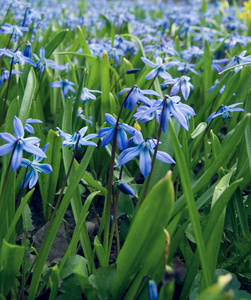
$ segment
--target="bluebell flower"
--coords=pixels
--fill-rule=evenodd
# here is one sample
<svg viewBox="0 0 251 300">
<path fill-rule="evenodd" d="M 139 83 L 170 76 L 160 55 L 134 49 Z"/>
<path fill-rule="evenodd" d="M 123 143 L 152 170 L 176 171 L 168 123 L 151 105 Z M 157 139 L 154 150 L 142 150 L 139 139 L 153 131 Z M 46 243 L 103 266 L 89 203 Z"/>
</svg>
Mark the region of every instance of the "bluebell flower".
<svg viewBox="0 0 251 300">
<path fill-rule="evenodd" d="M 63 70 L 67 68 L 69 66 L 65 65 L 57 64 L 53 61 L 54 60 L 46 59 L 45 55 L 45 51 L 43 47 L 41 47 L 39 51 L 39 53 L 40 57 L 39 57 L 35 54 L 33 54 L 37 61 L 35 65 L 35 69 L 36 67 L 41 74 L 44 70 L 47 65 L 50 68 L 57 70 Z"/>
<path fill-rule="evenodd" d="M 215 70 L 219 73 L 223 71 L 223 68 L 219 65 L 221 64 L 230 62 L 229 61 L 229 59 L 225 58 L 221 59 L 213 59 L 212 62 L 212 70 Z"/>
<path fill-rule="evenodd" d="M 111 115 L 107 113 L 105 115 L 105 120 L 108 124 L 112 126 L 112 127 L 100 129 L 98 136 L 99 138 L 103 138 L 102 142 L 101 147 L 105 147 L 108 144 L 113 140 L 114 132 L 116 123 L 116 119 Z M 128 139 L 126 133 L 127 132 L 132 135 L 134 135 L 136 130 L 132 127 L 126 124 L 118 123 L 117 140 L 117 145 L 120 150 L 123 150 L 127 148 L 128 143 Z"/>
<path fill-rule="evenodd" d="M 0 138 L 7 142 L 7 144 L 0 146 L 0 156 L 2 156 L 11 152 L 14 150 L 11 162 L 11 165 L 14 173 L 17 169 L 21 164 L 22 159 L 23 155 L 23 151 L 39 156 L 43 158 L 47 158 L 45 154 L 42 150 L 35 146 L 35 145 L 39 143 L 40 141 L 41 140 L 36 137 L 32 137 L 24 138 L 24 129 L 22 123 L 19 118 L 15 116 L 13 120 L 13 124 L 14 132 L 16 137 L 15 137 L 9 133 L 5 132 L 4 133 L 0 133 Z"/>
<path fill-rule="evenodd" d="M 102 93 L 101 91 L 97 90 L 89 90 L 89 89 L 84 87 L 82 91 L 80 99 L 84 102 L 82 103 L 83 105 L 87 102 L 91 100 L 96 100 L 96 96 L 91 93 Z"/>
<path fill-rule="evenodd" d="M 154 69 L 146 75 L 145 79 L 148 80 L 152 79 L 157 75 L 164 79 L 171 79 L 172 77 L 170 74 L 165 71 L 166 67 L 166 65 L 158 55 L 156 58 L 156 63 L 154 63 L 147 59 L 148 58 L 141 57 L 142 61 L 147 65 Z"/>
<path fill-rule="evenodd" d="M 231 117 L 230 112 L 240 111 L 244 111 L 244 109 L 240 108 L 236 108 L 236 106 L 243 104 L 243 102 L 241 103 L 236 103 L 229 106 L 227 106 L 221 105 L 219 109 L 217 111 L 210 115 L 206 122 L 207 123 L 217 117 L 221 115 L 222 115 L 223 120 L 229 120 Z"/>
<path fill-rule="evenodd" d="M 197 59 L 198 58 L 202 55 L 204 54 L 204 50 L 196 46 L 191 46 L 193 47 L 190 47 L 186 49 L 181 51 L 181 54 L 183 58 L 185 61 L 189 61 L 193 58 Z"/>
<path fill-rule="evenodd" d="M 0 50 L 0 56 L 4 55 L 12 58 L 9 63 L 10 65 L 13 58 L 13 64 L 19 63 L 18 64 L 24 65 L 24 63 L 28 63 L 35 67 L 36 65 L 32 59 L 23 55 L 19 50 L 15 52 L 12 52 L 12 51 L 8 49 L 3 48 L 1 49 Z"/>
<path fill-rule="evenodd" d="M 37 119 L 28 118 L 26 121 L 24 129 L 25 131 L 31 134 L 34 134 L 34 128 L 29 124 L 36 123 L 43 123 L 41 120 Z"/>
<path fill-rule="evenodd" d="M 61 81 L 56 81 L 49 84 L 50 87 L 53 88 L 62 88 L 63 90 L 64 97 L 66 98 L 69 90 L 73 92 L 75 95 L 76 93 L 76 92 L 74 88 L 72 87 L 76 85 L 75 83 L 68 81 L 70 80 L 65 79 Z"/>
<path fill-rule="evenodd" d="M 143 123 L 148 122 L 154 119 L 156 119 L 158 123 L 160 123 L 161 109 L 157 110 L 155 110 L 151 113 L 144 114 L 148 111 L 148 109 L 155 106 L 157 101 L 159 102 L 157 103 L 161 103 L 162 100 L 152 100 L 151 103 L 151 105 L 145 106 L 139 106 L 137 107 L 137 111 L 134 115 L 133 117 L 136 118 L 140 117 L 140 122 Z"/>
<path fill-rule="evenodd" d="M 31 189 L 37 183 L 38 179 L 38 173 L 52 173 L 52 169 L 51 165 L 47 164 L 40 164 L 40 162 L 43 158 L 40 157 L 36 155 L 34 155 L 34 157 L 33 161 L 23 158 L 21 163 L 21 167 L 25 167 L 25 168 L 29 167 L 29 171 L 26 173 L 24 184 L 22 180 L 21 187 L 26 187 L 29 183 L 29 188 Z M 47 143 L 42 149 L 45 154 L 47 150 L 49 144 Z"/>
<path fill-rule="evenodd" d="M 150 279 L 148 282 L 148 300 L 158 300 L 158 291 L 156 283 L 154 280 Z"/>
<path fill-rule="evenodd" d="M 116 184 L 118 189 L 123 193 L 127 195 L 130 195 L 135 196 L 135 195 L 134 191 L 130 185 L 121 180 L 117 180 L 119 181 L 116 181 L 112 184 Z"/>
<path fill-rule="evenodd" d="M 110 58 L 108 59 L 113 58 L 117 65 L 118 63 L 119 65 L 119 56 L 123 56 L 124 58 L 125 54 L 124 51 L 120 49 L 116 48 L 111 48 L 108 50 L 107 51 L 109 57 Z"/>
<path fill-rule="evenodd" d="M 166 64 L 166 68 L 168 69 L 174 66 L 177 66 L 178 67 L 177 70 L 183 73 L 188 73 L 189 71 L 197 75 L 198 75 L 198 72 L 192 67 L 195 67 L 195 64 L 192 64 L 187 62 L 183 62 L 176 60 L 172 61 L 171 61 Z"/>
<path fill-rule="evenodd" d="M 184 75 L 180 77 L 179 78 L 171 79 L 165 81 L 160 85 L 164 87 L 170 84 L 174 84 L 174 85 L 171 90 L 171 96 L 173 96 L 177 94 L 181 91 L 183 96 L 184 96 L 184 99 L 187 100 L 190 94 L 190 90 L 192 89 L 193 91 L 194 87 L 189 81 L 190 81 L 190 77 Z"/>
<path fill-rule="evenodd" d="M 80 129 L 80 130 L 76 132 L 71 135 L 67 133 L 64 133 L 61 129 L 57 127 L 57 131 L 58 129 L 60 133 L 59 136 L 64 138 L 66 140 L 61 144 L 64 146 L 70 146 L 69 148 L 70 150 L 73 146 L 73 151 L 75 150 L 76 144 L 79 138 L 78 146 L 78 150 L 82 149 L 81 148 L 81 146 L 92 146 L 97 147 L 97 146 L 94 142 L 88 141 L 91 139 L 98 137 L 98 135 L 96 134 L 90 134 L 84 137 L 85 134 L 88 128 L 87 126 Z"/>
<path fill-rule="evenodd" d="M 24 49 L 23 54 L 25 56 L 31 58 L 32 56 L 32 54 L 31 43 L 29 42 L 28 41 Z"/>
<path fill-rule="evenodd" d="M 157 140 L 149 138 L 148 138 L 144 140 L 142 134 L 138 131 L 136 136 L 135 134 L 136 140 L 134 137 L 134 142 L 138 144 L 137 146 L 131 147 L 124 150 L 119 156 L 119 160 L 118 165 L 114 166 L 116 167 L 120 167 L 125 164 L 131 160 L 135 157 L 139 157 L 139 164 L 140 170 L 144 177 L 146 177 L 150 174 L 152 166 L 151 158 L 150 153 L 153 155 L 155 150 L 154 150 L 157 143 Z M 166 153 L 162 151 L 157 151 L 157 155 L 156 158 L 161 161 L 167 163 L 171 164 L 171 163 L 175 164 L 176 163 L 169 154 Z"/>
<path fill-rule="evenodd" d="M 117 96 L 117 97 L 119 96 L 126 91 L 128 91 L 132 90 L 126 100 L 124 104 L 124 108 L 128 106 L 129 111 L 131 112 L 137 103 L 139 101 L 146 105 L 151 106 L 151 100 L 145 96 L 144 95 L 144 94 L 148 95 L 152 95 L 156 96 L 160 98 L 161 96 L 156 92 L 152 90 L 142 90 L 136 85 L 132 87 L 134 88 L 125 88 L 121 90 Z"/>
<path fill-rule="evenodd" d="M 83 120 L 90 124 L 91 127 L 93 125 L 92 118 L 93 120 L 93 116 L 89 116 L 88 120 L 83 113 L 83 110 L 80 106 L 77 112 L 77 117 L 79 117 Z"/>
<path fill-rule="evenodd" d="M 4 70 L 1 75 L 0 78 L 0 88 L 6 80 L 7 82 L 8 80 L 10 75 L 10 71 L 8 70 Z M 14 70 L 12 70 L 11 73 L 11 75 L 16 74 L 22 74 L 22 72 Z"/>
<path fill-rule="evenodd" d="M 30 30 L 26 27 L 20 27 L 16 25 L 8 24 L 10 23 L 6 23 L 2 25 L 0 30 L 0 34 L 8 34 L 12 36 L 14 41 L 17 41 L 17 38 L 23 36 L 23 31 L 27 31 Z"/>
<path fill-rule="evenodd" d="M 236 69 L 235 67 L 235 71 L 237 71 L 242 68 L 243 68 L 243 66 L 239 67 L 238 66 L 239 64 L 250 63 L 251 65 L 251 55 L 250 55 L 246 57 L 245 56 L 245 55 L 247 51 L 248 50 L 245 50 L 241 52 L 240 55 L 235 55 L 226 66 L 224 69 L 225 70 L 236 65 L 237 67 Z"/>
<path fill-rule="evenodd" d="M 195 116 L 195 113 L 192 107 L 189 106 L 180 102 L 180 98 L 179 96 L 175 96 L 171 97 L 169 95 L 165 95 L 166 99 L 165 109 L 164 112 L 162 126 L 162 130 L 165 132 L 167 128 L 169 121 L 169 117 L 173 117 L 178 121 L 181 126 L 187 130 L 189 129 L 188 122 L 186 117 L 187 113 L 189 115 Z M 154 106 L 153 106 L 141 114 L 135 114 L 136 120 L 138 120 L 149 115 L 155 111 L 162 109 L 164 104 L 165 99 L 161 100 L 163 101 L 157 101 Z M 157 118 L 157 121 L 160 122 L 160 118 Z"/>
<path fill-rule="evenodd" d="M 210 91 L 209 96 L 213 91 L 217 86 L 218 86 L 220 82 L 218 82 L 212 86 L 207 90 L 205 91 Z M 224 84 L 220 90 L 219 89 L 219 94 L 222 95 L 224 91 L 226 86 Z"/>
</svg>

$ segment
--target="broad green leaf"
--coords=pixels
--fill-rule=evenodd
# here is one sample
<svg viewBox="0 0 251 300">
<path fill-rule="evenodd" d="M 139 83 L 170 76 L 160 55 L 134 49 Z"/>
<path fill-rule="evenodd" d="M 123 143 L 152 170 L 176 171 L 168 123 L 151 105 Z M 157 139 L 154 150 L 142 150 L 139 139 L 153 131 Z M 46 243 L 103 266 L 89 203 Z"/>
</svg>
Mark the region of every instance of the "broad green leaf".
<svg viewBox="0 0 251 300">
<path fill-rule="evenodd" d="M 25 204 L 24 209 L 22 213 L 23 227 L 24 231 L 30 231 L 34 229 L 35 228 L 32 223 L 31 211 L 28 204 L 26 202 L 26 206 Z"/>
<path fill-rule="evenodd" d="M 109 265 L 108 264 L 107 260 L 103 246 L 100 242 L 98 236 L 95 236 L 94 243 L 94 249 L 96 253 L 101 267 Z"/>
<path fill-rule="evenodd" d="M 16 278 L 19 274 L 19 270 L 21 266 L 23 259 L 25 251 L 25 249 L 23 246 L 13 245 L 8 243 L 4 240 L 3 240 L 1 248 L 0 257 L 0 293 L 1 293 L 6 297 L 10 290 L 13 286 Z"/>
<path fill-rule="evenodd" d="M 52 55 L 54 51 L 60 44 L 64 39 L 69 30 L 70 29 L 65 29 L 56 34 L 44 48 L 45 50 L 45 57 L 48 58 Z"/>
<path fill-rule="evenodd" d="M 156 261 L 158 262 L 161 257 L 164 261 L 165 236 L 163 229 L 167 224 L 169 220 L 173 205 L 174 197 L 174 193 L 171 178 L 171 173 L 168 172 L 166 176 L 160 181 L 159 181 L 146 197 L 137 214 L 133 222 L 125 242 L 121 250 L 117 259 L 117 272 L 113 283 L 111 289 L 112 296 L 117 299 L 122 295 L 125 290 L 130 284 L 133 276 L 137 273 L 140 268 L 144 270 L 145 274 L 152 275 L 147 272 L 156 266 L 151 264 Z M 138 286 L 134 286 L 130 293 L 136 292 Z M 152 255 L 157 252 L 159 256 Z M 140 282 L 142 278 L 138 278 Z"/>
<path fill-rule="evenodd" d="M 33 68 L 31 68 L 29 73 L 26 85 L 24 92 L 24 95 L 22 100 L 19 114 L 19 118 L 23 124 L 24 126 L 29 114 L 36 86 L 36 77 Z"/>
<path fill-rule="evenodd" d="M 210 284 L 210 279 L 206 271 L 207 270 L 206 251 L 205 244 L 203 238 L 201 226 L 199 220 L 199 216 L 196 205 L 194 199 L 192 187 L 191 182 L 191 178 L 185 158 L 180 146 L 180 143 L 171 120 L 170 122 L 170 131 L 173 144 L 176 162 L 179 170 L 179 174 L 181 179 L 182 188 L 184 192 L 185 197 L 190 219 L 192 224 L 199 253 L 200 261 L 202 266 L 203 274 L 205 275 L 206 285 L 209 286 Z"/>
</svg>

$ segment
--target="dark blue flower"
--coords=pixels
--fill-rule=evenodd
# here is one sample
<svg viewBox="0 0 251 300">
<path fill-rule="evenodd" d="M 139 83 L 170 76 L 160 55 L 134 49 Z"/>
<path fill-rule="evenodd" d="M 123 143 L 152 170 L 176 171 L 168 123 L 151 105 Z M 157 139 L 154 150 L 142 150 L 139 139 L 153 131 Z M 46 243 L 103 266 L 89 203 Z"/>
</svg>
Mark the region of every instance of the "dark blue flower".
<svg viewBox="0 0 251 300">
<path fill-rule="evenodd" d="M 243 102 L 241 103 L 236 103 L 229 106 L 227 106 L 221 105 L 219 109 L 217 111 L 210 115 L 206 122 L 207 123 L 217 117 L 221 115 L 222 115 L 223 120 L 229 120 L 231 117 L 230 112 L 240 111 L 244 111 L 244 109 L 240 108 L 236 108 L 236 106 L 243 104 Z"/>
<path fill-rule="evenodd" d="M 36 155 L 42 158 L 46 158 L 45 154 L 42 150 L 35 146 L 36 145 L 40 142 L 40 139 L 33 137 L 24 138 L 24 129 L 22 123 L 19 118 L 15 116 L 13 120 L 13 124 L 14 132 L 16 137 L 15 137 L 9 133 L 5 132 L 6 133 L 0 133 L 0 138 L 1 138 L 8 143 L 0 147 L 0 156 L 2 156 L 11 152 L 14 150 L 11 162 L 11 165 L 14 172 L 15 172 L 20 165 L 23 157 L 23 151 Z"/>
<path fill-rule="evenodd" d="M 158 300 L 158 291 L 156 283 L 154 280 L 150 279 L 148 282 L 148 299 L 151 300 Z"/>
<path fill-rule="evenodd" d="M 60 133 L 59 136 L 64 138 L 66 140 L 61 144 L 64 146 L 70 146 L 69 148 L 70 150 L 73 146 L 73 151 L 75 150 L 76 144 L 79 138 L 78 146 L 78 150 L 82 149 L 81 148 L 81 146 L 92 146 L 97 147 L 97 146 L 94 142 L 88 141 L 91 139 L 98 137 L 98 135 L 96 134 L 90 134 L 85 137 L 84 136 L 88 128 L 87 126 L 80 129 L 80 130 L 76 132 L 71 135 L 67 133 L 64 133 L 61 129 L 57 127 Z"/>
<path fill-rule="evenodd" d="M 117 96 L 117 97 L 119 96 L 126 91 L 131 91 L 126 100 L 124 104 L 124 108 L 128 106 L 129 111 L 131 112 L 137 103 L 139 101 L 148 106 L 151 106 L 151 100 L 145 96 L 144 95 L 144 94 L 157 96 L 158 97 L 160 98 L 161 96 L 156 92 L 152 90 L 142 90 L 135 85 L 133 88 L 125 88 L 121 90 Z"/>
<path fill-rule="evenodd" d="M 99 134 L 98 132 L 98 137 L 103 139 L 101 146 L 101 147 L 105 147 L 108 144 L 113 140 L 114 132 L 116 123 L 116 119 L 111 115 L 107 113 L 105 115 L 105 120 L 108 124 L 112 126 L 112 127 L 100 129 Z M 120 150 L 123 150 L 127 148 L 128 143 L 128 139 L 126 133 L 127 132 L 132 135 L 134 135 L 136 130 L 132 127 L 126 124 L 118 123 L 117 141 L 117 145 Z"/>
<path fill-rule="evenodd" d="M 157 143 L 157 140 L 149 138 L 144 140 L 142 135 L 139 131 L 137 133 L 133 139 L 134 143 L 139 145 L 138 146 L 134 146 L 126 149 L 119 155 L 119 160 L 118 164 L 114 167 L 119 167 L 125 164 L 131 160 L 135 157 L 139 157 L 139 164 L 140 170 L 144 177 L 146 177 L 150 174 L 152 166 L 151 158 L 150 153 L 153 155 L 155 150 L 154 150 Z M 167 163 L 171 163 L 175 164 L 176 162 L 172 159 L 170 155 L 162 151 L 157 151 L 157 155 L 156 158 L 161 161 Z"/>
<path fill-rule="evenodd" d="M 49 84 L 50 87 L 53 88 L 62 88 L 63 90 L 64 97 L 66 97 L 68 93 L 69 90 L 73 92 L 75 95 L 76 93 L 76 92 L 74 88 L 72 87 L 76 85 L 75 83 L 68 81 L 70 80 L 65 79 L 61 81 L 56 81 Z"/>
<path fill-rule="evenodd" d="M 29 182 L 29 188 L 31 189 L 37 183 L 38 179 L 38 173 L 52 173 L 52 169 L 51 165 L 47 164 L 40 164 L 40 162 L 43 158 L 40 157 L 36 155 L 34 155 L 34 157 L 33 161 L 31 161 L 27 159 L 22 158 L 21 166 L 26 168 L 29 167 L 29 170 L 26 175 L 25 178 L 24 185 L 22 180 L 21 187 L 23 186 L 26 187 L 28 184 Z M 47 143 L 43 148 L 44 153 L 46 153 L 47 149 L 49 144 Z"/>
<path fill-rule="evenodd" d="M 116 184 L 119 190 L 123 193 L 127 195 L 130 195 L 135 196 L 135 194 L 131 186 L 123 181 L 121 180 L 117 180 L 119 181 L 115 181 L 114 184 Z"/>
<path fill-rule="evenodd" d="M 32 54 L 31 43 L 29 42 L 28 41 L 24 49 L 23 54 L 25 56 L 31 58 L 32 56 Z"/>
</svg>

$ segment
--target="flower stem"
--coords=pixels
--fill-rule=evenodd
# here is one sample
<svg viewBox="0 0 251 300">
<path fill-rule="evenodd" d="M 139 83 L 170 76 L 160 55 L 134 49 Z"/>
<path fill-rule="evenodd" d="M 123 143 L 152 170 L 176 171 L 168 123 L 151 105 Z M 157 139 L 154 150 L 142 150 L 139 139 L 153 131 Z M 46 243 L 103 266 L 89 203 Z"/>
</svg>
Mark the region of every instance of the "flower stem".
<svg viewBox="0 0 251 300">
<path fill-rule="evenodd" d="M 44 70 L 40 78 L 40 80 L 38 88 L 35 96 L 33 101 L 36 101 L 39 91 L 41 87 L 43 78 L 45 71 L 46 70 Z"/>
<path fill-rule="evenodd" d="M 151 171 L 147 179 L 147 181 L 142 197 L 140 201 L 140 204 L 141 206 L 147 194 L 151 178 L 152 175 L 155 162 L 158 148 L 161 134 L 162 130 L 162 125 L 164 116 L 164 112 L 166 103 L 166 101 L 168 97 L 166 94 L 164 99 L 160 123 L 158 133 L 157 140 L 157 144 L 156 144 L 154 153 L 152 161 L 152 166 Z"/>
<path fill-rule="evenodd" d="M 107 190 L 107 194 L 105 202 L 104 215 L 104 249 L 108 260 L 109 250 L 108 248 L 109 232 L 110 217 L 111 209 L 112 187 L 113 180 L 114 166 L 115 157 L 117 140 L 117 135 L 119 127 L 119 121 L 123 108 L 124 104 L 128 98 L 135 86 L 133 86 L 125 98 L 120 108 L 120 109 L 116 122 L 114 130 L 113 140 L 111 153 L 111 157 L 109 171 L 108 183 Z"/>
</svg>

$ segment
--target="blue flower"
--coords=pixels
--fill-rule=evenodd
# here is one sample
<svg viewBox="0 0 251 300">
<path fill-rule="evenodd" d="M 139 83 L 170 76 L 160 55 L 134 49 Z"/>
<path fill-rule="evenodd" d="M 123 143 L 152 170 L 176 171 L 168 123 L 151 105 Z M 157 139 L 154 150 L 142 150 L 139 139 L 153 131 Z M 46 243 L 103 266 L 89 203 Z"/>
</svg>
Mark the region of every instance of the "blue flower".
<svg viewBox="0 0 251 300">
<path fill-rule="evenodd" d="M 73 92 L 75 95 L 76 93 L 76 92 L 74 88 L 72 87 L 76 85 L 75 83 L 68 81 L 70 80 L 65 79 L 61 81 L 56 81 L 49 84 L 50 87 L 53 88 L 62 88 L 63 90 L 64 97 L 66 98 L 67 95 L 69 90 Z"/>
<path fill-rule="evenodd" d="M 28 160 L 23 158 L 21 164 L 21 166 L 27 168 L 29 167 L 29 171 L 27 173 L 25 177 L 24 186 L 25 188 L 29 182 L 29 187 L 30 189 L 37 183 L 38 179 L 38 173 L 52 173 L 52 169 L 51 165 L 47 164 L 42 164 L 38 163 L 44 158 L 42 158 L 36 155 L 34 155 L 34 157 L 33 161 Z M 44 153 L 46 153 L 47 149 L 49 144 L 47 143 L 43 148 Z M 22 180 L 21 187 L 23 186 L 23 182 Z"/>
<path fill-rule="evenodd" d="M 0 133 L 0 138 L 1 138 L 8 143 L 0 147 L 0 156 L 2 156 L 11 152 L 14 151 L 12 156 L 11 165 L 14 173 L 17 169 L 21 164 L 22 159 L 23 155 L 23 151 L 39 156 L 42 158 L 46 158 L 45 154 L 42 150 L 35 146 L 35 145 L 39 143 L 40 141 L 41 140 L 36 137 L 32 137 L 24 138 L 24 129 L 22 123 L 19 118 L 15 116 L 13 120 L 13 125 L 14 131 L 16 138 L 12 135 L 11 134 L 6 132 L 2 133 Z"/>
<path fill-rule="evenodd" d="M 23 54 L 25 56 L 31 58 L 32 57 L 32 53 L 31 44 L 30 42 L 27 42 L 27 44 L 24 49 Z"/>
<path fill-rule="evenodd" d="M 39 73 L 42 73 L 44 70 L 47 65 L 50 68 L 57 70 L 63 70 L 67 68 L 69 66 L 67 65 L 56 64 L 53 60 L 47 59 L 45 57 L 45 51 L 43 47 L 41 47 L 39 51 L 39 53 L 40 57 L 39 57 L 35 54 L 33 54 L 34 56 L 37 60 L 35 67 L 36 68 L 38 69 Z"/>
<path fill-rule="evenodd" d="M 144 140 L 142 135 L 139 131 L 137 133 L 133 139 L 135 143 L 139 145 L 128 148 L 122 152 L 119 156 L 119 160 L 118 164 L 114 167 L 119 167 L 127 163 L 127 162 L 131 160 L 135 157 L 139 157 L 139 164 L 140 170 L 144 177 L 146 177 L 150 174 L 152 166 L 151 158 L 150 153 L 153 155 L 155 150 L 154 150 L 157 143 L 157 140 L 148 138 Z M 162 151 L 157 151 L 157 155 L 156 158 L 161 161 L 167 163 L 171 163 L 175 164 L 176 162 L 172 159 L 170 155 Z"/>
<path fill-rule="evenodd" d="M 82 91 L 80 99 L 84 102 L 82 103 L 83 105 L 87 102 L 91 100 L 96 100 L 96 96 L 91 93 L 95 93 L 93 92 L 98 93 L 102 93 L 101 91 L 95 90 L 90 90 L 84 87 Z"/>
<path fill-rule="evenodd" d="M 61 144 L 64 146 L 70 146 L 69 148 L 70 150 L 73 146 L 73 151 L 75 150 L 76 144 L 79 138 L 78 146 L 78 150 L 82 149 L 81 148 L 81 144 L 83 146 L 92 146 L 97 147 L 97 146 L 94 142 L 88 141 L 91 139 L 98 137 L 98 135 L 96 134 L 90 134 L 85 137 L 84 136 L 88 128 L 87 126 L 80 129 L 80 130 L 76 132 L 71 135 L 67 133 L 64 133 L 61 129 L 57 127 L 60 133 L 59 136 L 64 138 L 66 140 Z"/>
<path fill-rule="evenodd" d="M 133 88 L 125 88 L 121 90 L 117 96 L 117 97 L 119 96 L 126 91 L 131 91 L 126 100 L 124 104 L 124 108 L 128 106 L 129 111 L 131 112 L 137 103 L 139 101 L 148 106 L 151 106 L 151 101 L 148 97 L 144 96 L 144 94 L 157 96 L 158 97 L 160 98 L 161 96 L 156 92 L 152 90 L 142 90 L 135 85 Z"/>
<path fill-rule="evenodd" d="M 16 25 L 8 24 L 10 23 L 6 23 L 2 25 L 0 30 L 0 34 L 9 34 L 13 37 L 14 41 L 17 41 L 17 38 L 23 36 L 23 31 L 27 31 L 30 30 L 26 27 L 20 27 Z"/>
<path fill-rule="evenodd" d="M 157 286 L 155 281 L 150 279 L 148 282 L 148 299 L 151 300 L 158 300 L 158 291 Z"/>
<path fill-rule="evenodd" d="M 169 120 L 170 117 L 174 117 L 179 123 L 182 127 L 188 130 L 188 121 L 186 117 L 187 113 L 189 115 L 195 116 L 195 113 L 192 107 L 189 106 L 180 102 L 180 98 L 179 96 L 175 96 L 171 97 L 168 95 L 166 95 L 166 101 L 162 125 L 162 130 L 165 132 L 167 128 Z M 135 114 L 136 120 L 140 119 L 149 115 L 155 111 L 162 109 L 164 104 L 165 99 L 161 100 L 163 101 L 157 101 L 154 106 L 153 106 L 141 114 Z M 156 121 L 160 122 L 160 116 Z"/>
<path fill-rule="evenodd" d="M 83 110 L 80 106 L 77 112 L 77 117 L 79 117 L 83 120 L 90 124 L 91 127 L 93 125 L 92 118 L 93 120 L 93 116 L 89 116 L 88 120 L 83 113 Z"/>
<path fill-rule="evenodd" d="M 148 80 L 152 79 L 157 75 L 164 79 L 171 79 L 172 77 L 170 74 L 165 71 L 166 67 L 166 63 L 165 65 L 162 60 L 158 55 L 156 58 L 156 63 L 154 63 L 147 59 L 143 57 L 141 57 L 141 58 L 144 63 L 152 68 L 154 68 L 154 70 L 153 70 L 146 75 L 145 79 Z"/>
<path fill-rule="evenodd" d="M 15 52 L 10 51 L 12 50 L 2 48 L 4 49 L 0 49 L 0 56 L 5 55 L 12 58 L 9 63 L 10 65 L 13 58 L 13 64 L 19 63 L 18 64 L 24 65 L 24 63 L 29 63 L 35 67 L 36 65 L 32 59 L 23 55 L 19 50 Z"/>
<path fill-rule="evenodd" d="M 207 123 L 217 117 L 221 115 L 222 115 L 223 120 L 227 120 L 231 118 L 230 112 L 240 111 L 244 111 L 244 109 L 240 108 L 234 108 L 237 106 L 243 104 L 243 102 L 241 103 L 236 103 L 229 106 L 227 106 L 221 105 L 219 109 L 217 111 L 210 115 L 206 122 Z"/>
<path fill-rule="evenodd" d="M 245 55 L 247 51 L 248 50 L 245 50 L 241 52 L 240 55 L 236 55 L 231 59 L 229 63 L 224 69 L 225 70 L 235 65 L 237 66 L 234 70 L 236 71 L 234 72 L 236 72 L 243 68 L 243 66 L 239 67 L 238 67 L 239 64 L 250 63 L 251 65 L 251 55 L 250 55 L 246 57 L 245 56 Z"/>
<path fill-rule="evenodd" d="M 34 134 L 34 130 L 32 126 L 29 124 L 34 123 L 44 123 L 40 120 L 36 119 L 28 118 L 26 121 L 24 129 L 25 131 L 31 134 Z"/>
<path fill-rule="evenodd" d="M 184 75 L 178 78 L 172 79 L 170 79 L 165 81 L 160 85 L 165 87 L 170 84 L 174 84 L 174 85 L 171 90 L 171 96 L 173 96 L 177 94 L 181 91 L 183 95 L 185 100 L 187 100 L 190 94 L 190 89 L 194 90 L 194 86 L 189 82 L 190 78 L 190 77 Z"/>
<path fill-rule="evenodd" d="M 7 82 L 8 80 L 10 75 L 10 71 L 8 70 L 4 70 L 1 75 L 0 78 L 0 88 L 6 80 Z M 22 72 L 14 70 L 12 70 L 11 73 L 11 75 L 16 74 L 22 74 Z"/>
<path fill-rule="evenodd" d="M 125 181 L 119 180 L 117 181 L 116 181 L 112 184 L 117 184 L 118 189 L 123 193 L 127 195 L 130 195 L 135 196 L 135 194 L 131 186 L 124 182 Z"/>
<path fill-rule="evenodd" d="M 197 75 L 198 75 L 198 72 L 192 68 L 195 67 L 195 64 L 191 64 L 187 62 L 183 62 L 176 60 L 173 61 L 169 62 L 166 64 L 166 68 L 168 69 L 174 66 L 178 66 L 177 70 L 183 73 L 186 73 L 191 72 Z"/>
<path fill-rule="evenodd" d="M 212 70 L 216 70 L 218 73 L 222 72 L 223 68 L 220 65 L 220 64 L 229 62 L 229 59 L 225 58 L 221 59 L 213 59 L 212 62 Z"/>
<path fill-rule="evenodd" d="M 101 147 L 105 147 L 108 144 L 113 140 L 114 132 L 116 123 L 116 119 L 111 115 L 107 113 L 105 115 L 105 120 L 108 124 L 112 126 L 113 127 L 107 128 L 101 128 L 98 134 L 98 137 L 103 139 L 101 146 Z M 123 150 L 127 148 L 128 142 L 127 135 L 126 135 L 125 131 L 131 134 L 132 135 L 134 135 L 136 130 L 132 127 L 126 124 L 118 123 L 117 141 L 117 145 L 120 150 Z"/>
</svg>

